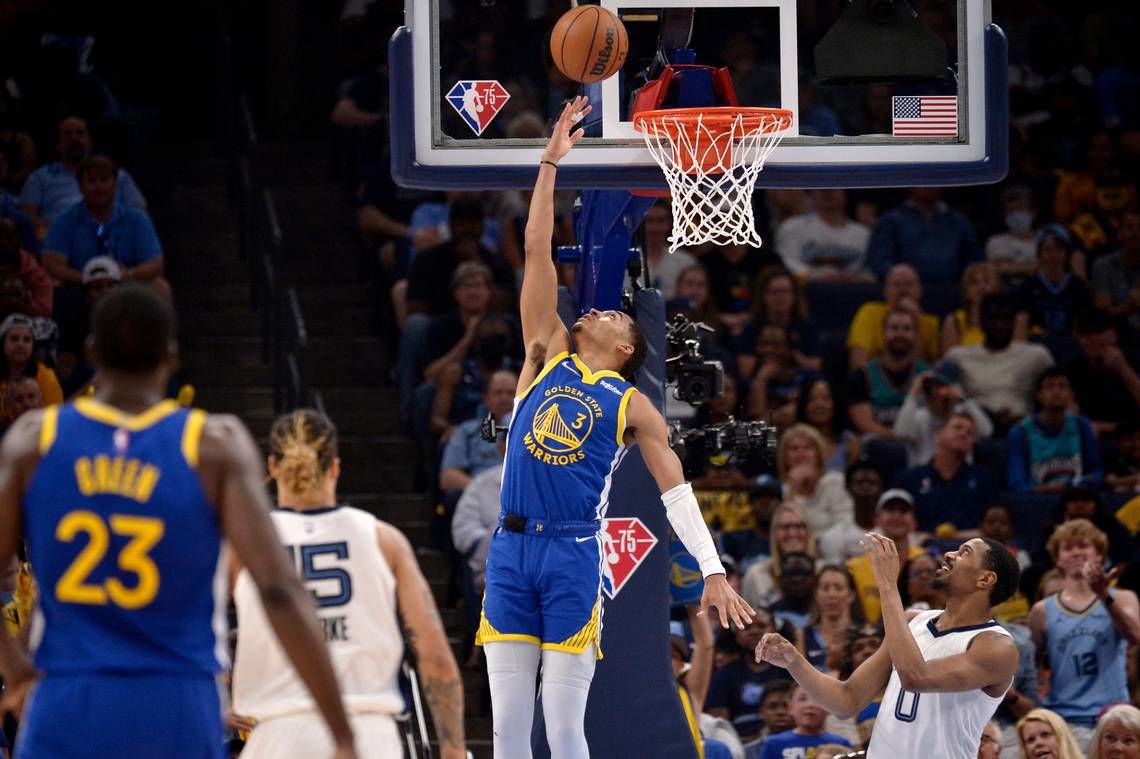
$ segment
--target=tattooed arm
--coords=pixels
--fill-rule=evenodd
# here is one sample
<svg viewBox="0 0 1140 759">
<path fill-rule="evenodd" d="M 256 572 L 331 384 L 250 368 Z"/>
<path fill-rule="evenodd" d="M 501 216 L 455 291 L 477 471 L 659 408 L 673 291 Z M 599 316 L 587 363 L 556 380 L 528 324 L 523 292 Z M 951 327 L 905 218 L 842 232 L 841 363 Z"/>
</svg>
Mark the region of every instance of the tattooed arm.
<svg viewBox="0 0 1140 759">
<path fill-rule="evenodd" d="M 397 600 L 406 642 L 415 654 L 421 686 L 432 715 L 443 759 L 465 759 L 463 685 L 429 585 L 421 572 L 413 550 L 404 535 L 392 526 L 378 521 L 377 528 L 378 542 L 396 577 Z"/>
</svg>

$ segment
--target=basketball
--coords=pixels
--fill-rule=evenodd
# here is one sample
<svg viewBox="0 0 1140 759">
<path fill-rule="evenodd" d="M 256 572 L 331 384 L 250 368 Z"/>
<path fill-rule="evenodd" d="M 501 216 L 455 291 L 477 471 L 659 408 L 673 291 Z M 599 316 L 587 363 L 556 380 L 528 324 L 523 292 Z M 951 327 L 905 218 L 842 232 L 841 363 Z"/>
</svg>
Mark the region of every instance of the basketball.
<svg viewBox="0 0 1140 759">
<path fill-rule="evenodd" d="M 550 48 L 555 65 L 566 77 L 581 83 L 594 83 L 610 77 L 624 64 L 628 49 L 628 37 L 625 27 L 617 16 L 607 9 L 594 5 L 584 5 L 573 8 L 562 15 L 554 27 L 551 36 Z"/>
</svg>

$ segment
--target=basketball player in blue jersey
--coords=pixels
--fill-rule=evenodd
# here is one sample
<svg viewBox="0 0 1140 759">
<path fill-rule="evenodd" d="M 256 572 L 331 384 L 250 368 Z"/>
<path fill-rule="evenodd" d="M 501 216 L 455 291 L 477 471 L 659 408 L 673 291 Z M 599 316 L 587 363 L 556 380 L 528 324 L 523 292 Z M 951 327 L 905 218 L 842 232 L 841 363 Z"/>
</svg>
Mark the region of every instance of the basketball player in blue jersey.
<svg viewBox="0 0 1140 759">
<path fill-rule="evenodd" d="M 582 96 L 565 106 L 542 157 L 525 233 L 526 260 L 520 310 L 528 360 L 521 373 L 504 463 L 500 519 L 488 552 L 484 608 L 476 640 L 485 649 L 491 690 L 495 759 L 530 758 L 536 675 L 541 660 L 544 715 L 552 759 L 581 759 L 589 754 L 584 731 L 584 714 L 596 659 L 601 656 L 603 543 L 600 528 L 607 508 L 611 478 L 632 444 L 640 445 L 644 461 L 660 489 L 670 525 L 699 564 L 705 579 L 700 615 L 715 607 L 725 628 L 730 620 L 744 628 L 754 612 L 729 586 L 716 549 L 676 455 L 670 449 L 665 421 L 650 401 L 635 391 L 632 380 L 645 355 L 645 341 L 633 320 L 623 312 L 590 310 L 567 331 L 556 313 L 557 277 L 550 253 L 553 224 L 553 197 L 557 165 L 584 133 L 575 125 L 590 109 Z"/>
<path fill-rule="evenodd" d="M 18 759 L 77 759 L 134 757 L 219 759 L 224 755 L 218 673 L 226 664 L 226 579 L 219 553 L 224 537 L 251 574 L 275 632 L 320 709 L 334 737 L 337 757 L 355 758 L 352 735 L 311 600 L 283 552 L 269 516 L 260 453 L 239 420 L 183 409 L 162 396 L 175 361 L 174 318 L 170 307 L 148 287 L 127 284 L 101 300 L 93 319 L 93 348 L 99 371 L 96 396 L 23 415 L 4 439 L 0 452 L 0 566 L 6 566 L 24 537 L 39 588 L 39 607 L 33 635 L 34 665 L 6 635 L 0 635 L 0 671 L 7 686 L 4 708 L 16 711 L 28 695 L 16 751 Z"/>
<path fill-rule="evenodd" d="M 843 682 L 814 668 L 794 645 L 778 634 L 766 634 L 756 647 L 755 658 L 785 668 L 818 703 L 842 720 L 855 715 L 886 687 L 867 751 L 867 759 L 898 759 L 928 756 L 940 759 L 975 759 L 983 730 L 1011 686 L 1018 663 L 1018 651 L 1010 635 L 992 617 L 992 607 L 1009 598 L 1017 589 L 1020 571 L 1014 555 L 1002 544 L 987 538 L 974 538 L 946 555 L 936 571 L 936 582 L 947 594 L 946 610 L 904 611 L 897 584 L 899 557 L 894 540 L 870 532 L 864 538 L 882 603 L 885 636 L 882 646 Z"/>
</svg>

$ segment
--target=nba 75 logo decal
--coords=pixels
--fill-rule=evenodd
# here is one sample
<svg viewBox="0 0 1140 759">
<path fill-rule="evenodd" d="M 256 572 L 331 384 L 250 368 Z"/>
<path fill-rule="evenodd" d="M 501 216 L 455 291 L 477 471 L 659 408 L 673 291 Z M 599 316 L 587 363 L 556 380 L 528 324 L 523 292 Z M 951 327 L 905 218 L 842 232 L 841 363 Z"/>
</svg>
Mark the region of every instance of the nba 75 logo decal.
<svg viewBox="0 0 1140 759">
<path fill-rule="evenodd" d="M 604 555 L 603 568 L 603 588 L 609 598 L 614 599 L 656 544 L 658 540 L 639 518 L 608 518 L 603 520 L 603 529 L 602 534 Z"/>
<path fill-rule="evenodd" d="M 456 83 L 446 95 L 446 99 L 477 136 L 481 135 L 510 97 L 505 88 L 496 80 L 461 80 Z"/>
</svg>

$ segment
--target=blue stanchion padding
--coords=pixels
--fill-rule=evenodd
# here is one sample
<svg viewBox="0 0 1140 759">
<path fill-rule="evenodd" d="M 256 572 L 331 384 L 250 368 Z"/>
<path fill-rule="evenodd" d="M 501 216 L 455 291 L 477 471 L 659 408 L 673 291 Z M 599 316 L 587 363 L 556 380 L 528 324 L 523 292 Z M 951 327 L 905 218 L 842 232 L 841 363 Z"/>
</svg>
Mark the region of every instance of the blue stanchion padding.
<svg viewBox="0 0 1140 759">
<path fill-rule="evenodd" d="M 673 608 L 698 603 L 703 592 L 703 577 L 697 561 L 685 548 L 679 539 L 673 536 L 670 542 L 669 570 L 670 576 L 670 593 Z"/>
</svg>

